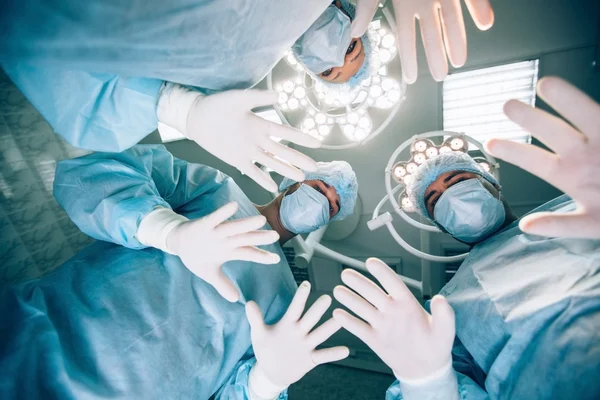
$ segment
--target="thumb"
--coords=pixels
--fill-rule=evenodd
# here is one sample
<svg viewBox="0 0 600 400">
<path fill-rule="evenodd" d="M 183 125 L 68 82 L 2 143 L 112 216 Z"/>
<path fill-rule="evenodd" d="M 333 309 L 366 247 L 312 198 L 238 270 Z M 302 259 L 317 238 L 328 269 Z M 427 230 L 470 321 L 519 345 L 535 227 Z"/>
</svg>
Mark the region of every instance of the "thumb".
<svg viewBox="0 0 600 400">
<path fill-rule="evenodd" d="M 358 0 L 356 6 L 356 12 L 354 20 L 352 24 L 351 31 L 351 36 L 354 38 L 362 36 L 366 31 L 377 9 L 380 0 Z"/>
<path fill-rule="evenodd" d="M 262 313 L 258 305 L 253 301 L 248 301 L 245 307 L 247 318 L 249 322 L 250 326 L 253 331 L 260 331 L 265 328 L 265 326 L 263 318 Z"/>
<path fill-rule="evenodd" d="M 435 335 L 439 338 L 451 338 L 453 341 L 455 334 L 455 316 L 454 311 L 446 299 L 440 295 L 435 295 L 430 303 L 432 318 L 432 327 Z"/>
</svg>

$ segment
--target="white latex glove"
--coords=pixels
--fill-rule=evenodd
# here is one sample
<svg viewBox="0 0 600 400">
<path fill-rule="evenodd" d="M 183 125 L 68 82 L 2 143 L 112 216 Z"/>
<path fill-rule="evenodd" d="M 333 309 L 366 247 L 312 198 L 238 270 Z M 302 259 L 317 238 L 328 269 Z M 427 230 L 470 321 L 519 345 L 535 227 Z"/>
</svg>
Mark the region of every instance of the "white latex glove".
<svg viewBox="0 0 600 400">
<path fill-rule="evenodd" d="M 585 238 L 600 238 L 600 105 L 564 80 L 554 77 L 548 77 L 540 80 L 536 91 L 544 101 L 573 124 L 571 125 L 560 118 L 515 100 L 508 101 L 503 109 L 510 119 L 530 132 L 554 153 L 534 145 L 494 139 L 487 142 L 486 149 L 490 154 L 516 165 L 546 181 L 572 197 L 578 203 L 575 212 L 563 213 L 540 212 L 529 215 L 521 219 L 519 227 L 524 232 L 543 236 Z"/>
<path fill-rule="evenodd" d="M 246 308 L 247 315 L 251 328 L 251 340 L 257 361 L 254 367 L 274 385 L 283 389 L 299 380 L 307 373 L 318 365 L 340 360 L 346 358 L 349 354 L 348 348 L 344 346 L 316 350 L 316 347 L 325 341 L 340 329 L 340 325 L 332 319 L 327 321 L 311 332 L 314 327 L 319 321 L 331 304 L 331 298 L 325 295 L 320 297 L 301 319 L 310 291 L 310 286 L 309 282 L 304 282 L 298 289 L 285 315 L 274 325 L 269 326 L 264 323 L 262 314 L 257 304 L 251 301 L 247 303 Z M 263 393 L 260 397 L 269 398 L 277 393 L 273 393 L 267 396 Z"/>
<path fill-rule="evenodd" d="M 418 74 L 415 25 L 415 19 L 419 20 L 423 42 L 430 70 L 433 78 L 437 81 L 442 81 L 448 74 L 447 58 L 456 67 L 464 66 L 467 58 L 467 47 L 465 27 L 460 0 L 393 0 L 397 30 L 397 40 L 404 78 L 408 84 L 415 82 Z M 358 0 L 355 18 L 352 25 L 351 37 L 359 37 L 364 34 L 376 11 L 380 0 Z M 494 24 L 494 14 L 489 0 L 465 0 L 468 9 L 477 27 L 481 30 L 488 30 Z"/>
<path fill-rule="evenodd" d="M 231 281 L 222 270 L 222 264 L 229 261 L 238 260 L 266 264 L 274 264 L 280 262 L 280 257 L 276 254 L 260 249 L 254 246 L 271 244 L 279 239 L 278 233 L 274 231 L 257 230 L 266 224 L 266 218 L 262 216 L 255 216 L 231 221 L 227 221 L 238 209 L 238 203 L 231 202 L 212 213 L 200 219 L 187 221 L 176 226 L 168 235 L 166 239 L 167 250 L 180 257 L 184 265 L 193 273 L 213 286 L 227 301 L 236 302 L 239 298 L 239 292 Z"/>
<path fill-rule="evenodd" d="M 424 310 L 397 274 L 379 259 L 371 258 L 366 261 L 367 269 L 385 289 L 387 293 L 363 275 L 353 270 L 346 269 L 342 273 L 342 281 L 355 292 L 343 286 L 337 286 L 334 290 L 334 296 L 338 301 L 365 321 L 359 319 L 340 309 L 333 310 L 333 319 L 337 321 L 347 330 L 365 343 L 389 366 L 400 381 L 414 381 L 426 379 L 448 369 L 451 359 L 451 351 L 455 335 L 454 312 L 444 297 L 438 295 L 431 300 L 432 316 Z"/>
<path fill-rule="evenodd" d="M 322 144 L 318 139 L 293 128 L 268 121 L 252 113 L 252 109 L 277 103 L 279 97 L 275 92 L 256 90 L 234 90 L 207 96 L 175 84 L 167 84 L 161 93 L 157 110 L 159 121 L 176 129 L 218 158 L 235 167 L 255 181 L 264 188 L 272 192 L 277 192 L 277 185 L 269 175 L 254 164 L 255 161 L 286 177 L 299 182 L 304 181 L 304 173 L 295 166 L 306 171 L 315 171 L 318 167 L 313 160 L 299 152 L 277 142 L 272 138 L 277 138 L 306 147 L 317 148 Z"/>
</svg>

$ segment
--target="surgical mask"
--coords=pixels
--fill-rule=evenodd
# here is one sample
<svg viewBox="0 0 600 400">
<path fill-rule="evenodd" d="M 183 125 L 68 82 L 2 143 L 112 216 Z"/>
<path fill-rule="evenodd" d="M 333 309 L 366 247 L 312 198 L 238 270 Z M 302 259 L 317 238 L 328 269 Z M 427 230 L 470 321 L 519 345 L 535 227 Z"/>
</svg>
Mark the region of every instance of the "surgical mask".
<svg viewBox="0 0 600 400">
<path fill-rule="evenodd" d="M 340 67 L 344 65 L 346 52 L 352 40 L 351 33 L 351 20 L 343 11 L 334 5 L 330 5 L 311 27 L 297 40 L 293 46 L 293 51 L 305 67 L 316 74 L 319 74 L 333 67 Z"/>
<path fill-rule="evenodd" d="M 505 221 L 505 211 L 503 203 L 489 192 L 478 179 L 471 179 L 458 183 L 445 190 L 436 204 L 434 210 L 434 217 L 436 222 L 455 238 L 466 243 L 475 243 L 484 239 L 498 230 Z"/>
<path fill-rule="evenodd" d="M 280 208 L 280 220 L 285 229 L 295 234 L 308 233 L 316 230 L 325 225 L 329 222 L 329 203 L 326 197 L 313 188 L 303 183 L 295 192 L 283 197 Z"/>
</svg>

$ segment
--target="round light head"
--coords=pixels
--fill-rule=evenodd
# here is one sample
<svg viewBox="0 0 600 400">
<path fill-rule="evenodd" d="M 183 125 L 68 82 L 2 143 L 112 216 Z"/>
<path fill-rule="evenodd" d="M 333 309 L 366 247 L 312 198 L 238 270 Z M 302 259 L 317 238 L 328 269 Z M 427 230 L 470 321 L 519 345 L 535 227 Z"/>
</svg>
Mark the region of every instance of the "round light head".
<svg viewBox="0 0 600 400">
<path fill-rule="evenodd" d="M 392 168 L 392 175 L 394 179 L 397 183 L 403 183 L 402 179 L 407 173 L 406 168 L 404 163 L 396 163 Z"/>
<path fill-rule="evenodd" d="M 431 158 L 433 158 L 439 154 L 439 152 L 438 148 L 434 147 L 429 147 L 425 152 L 426 157 L 430 159 Z"/>
<path fill-rule="evenodd" d="M 425 153 L 419 152 L 420 153 L 416 153 L 413 157 L 414 162 L 419 165 L 423 164 L 427 159 Z"/>
</svg>

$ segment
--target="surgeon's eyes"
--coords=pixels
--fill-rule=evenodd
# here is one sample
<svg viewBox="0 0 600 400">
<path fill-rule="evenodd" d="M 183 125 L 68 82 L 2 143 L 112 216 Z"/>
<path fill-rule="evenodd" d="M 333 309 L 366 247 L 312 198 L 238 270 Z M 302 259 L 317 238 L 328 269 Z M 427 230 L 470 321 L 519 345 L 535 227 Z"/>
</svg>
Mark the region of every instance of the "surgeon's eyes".
<svg viewBox="0 0 600 400">
<path fill-rule="evenodd" d="M 346 55 L 350 54 L 351 53 L 352 53 L 356 46 L 357 41 L 356 40 L 352 42 L 348 48 L 346 52 Z"/>
<path fill-rule="evenodd" d="M 330 76 L 332 72 L 332 68 L 328 69 L 321 74 L 322 76 L 326 77 Z"/>
</svg>

